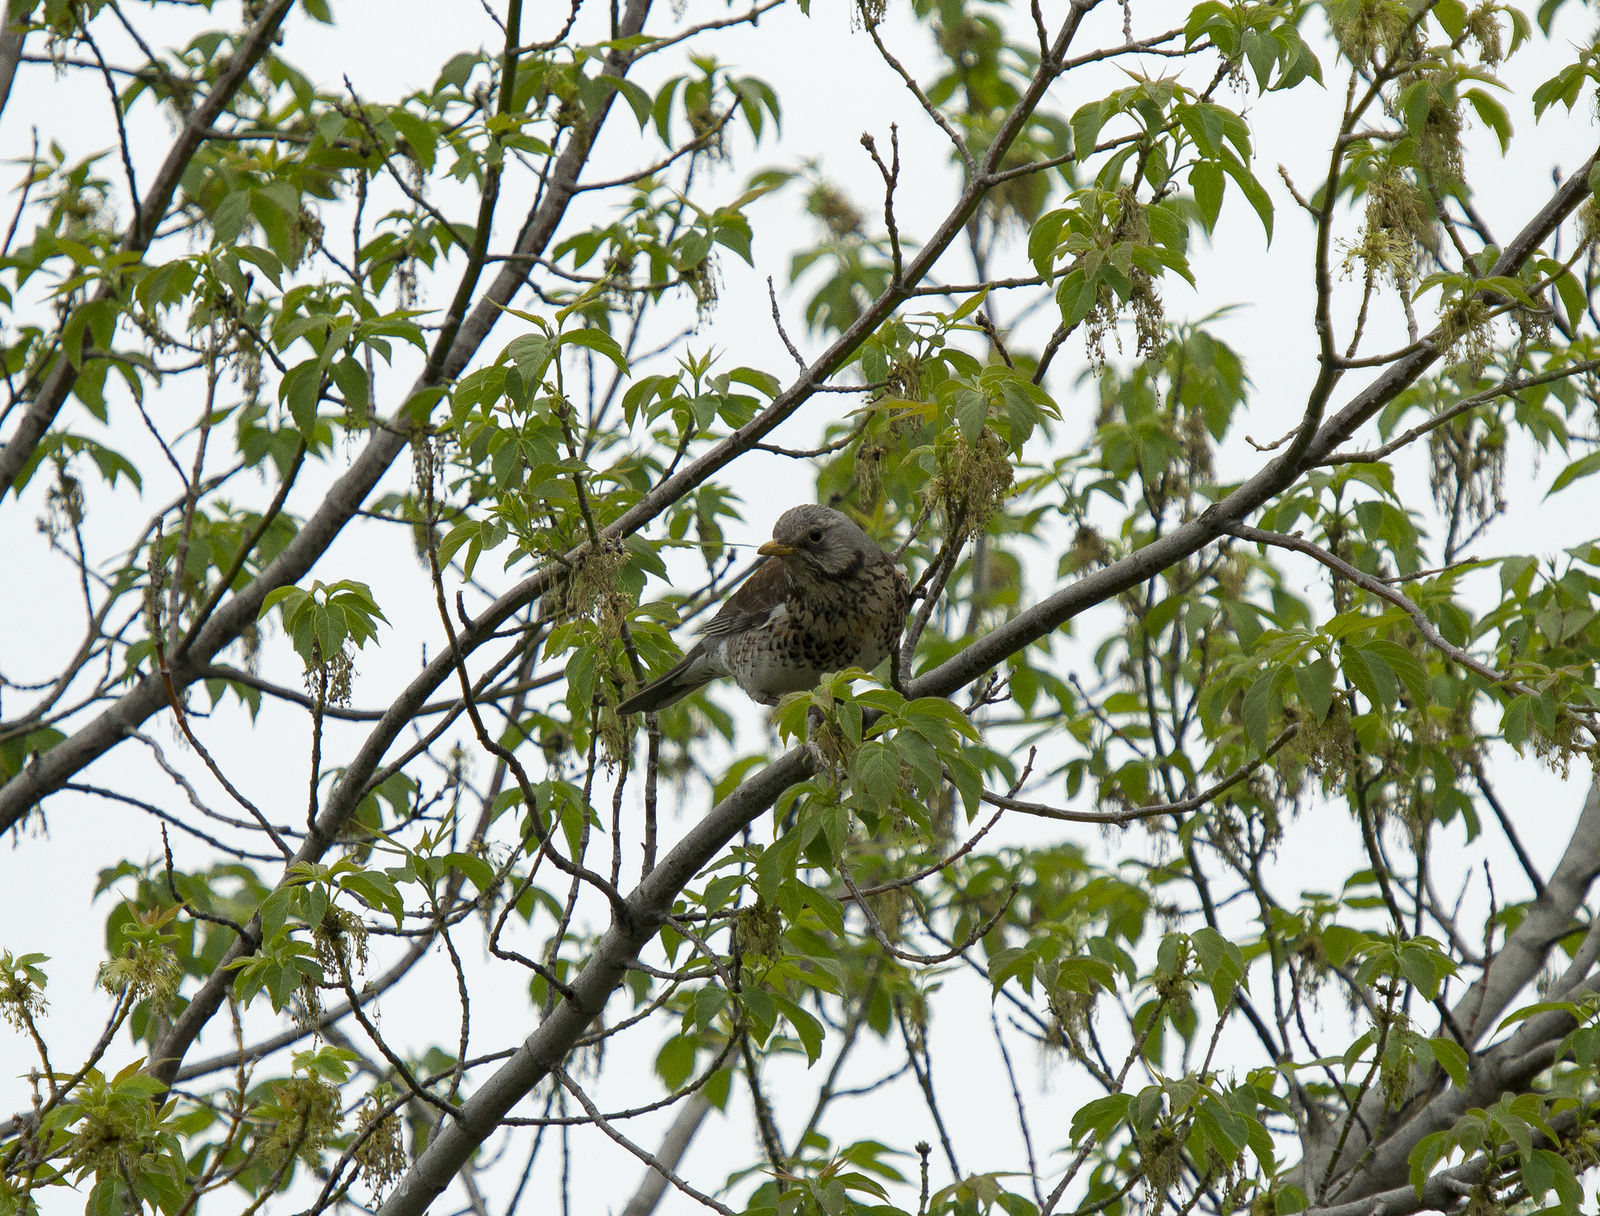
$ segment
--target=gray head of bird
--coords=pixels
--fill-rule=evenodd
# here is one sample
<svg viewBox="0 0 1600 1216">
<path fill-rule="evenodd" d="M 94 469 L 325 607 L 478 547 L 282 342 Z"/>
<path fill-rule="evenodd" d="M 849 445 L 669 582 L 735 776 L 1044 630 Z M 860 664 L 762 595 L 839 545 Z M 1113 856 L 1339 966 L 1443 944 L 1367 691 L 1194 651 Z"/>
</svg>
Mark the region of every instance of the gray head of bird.
<svg viewBox="0 0 1600 1216">
<path fill-rule="evenodd" d="M 757 553 L 782 559 L 791 576 L 802 583 L 817 584 L 840 579 L 858 572 L 867 560 L 882 552 L 866 533 L 844 514 L 821 505 L 804 505 L 785 512 L 774 526 L 772 540 L 761 545 Z"/>
</svg>

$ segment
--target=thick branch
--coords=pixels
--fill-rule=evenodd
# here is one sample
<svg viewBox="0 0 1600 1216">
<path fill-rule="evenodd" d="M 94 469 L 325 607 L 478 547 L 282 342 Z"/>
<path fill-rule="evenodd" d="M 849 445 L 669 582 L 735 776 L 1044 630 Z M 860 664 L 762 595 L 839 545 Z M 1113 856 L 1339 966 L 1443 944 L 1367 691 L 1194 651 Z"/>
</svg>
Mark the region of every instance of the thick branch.
<svg viewBox="0 0 1600 1216">
<path fill-rule="evenodd" d="M 199 673 L 256 618 L 267 593 L 298 581 L 320 559 L 408 443 L 409 426 L 393 419 L 375 430 L 366 446 L 293 539 L 251 583 L 220 606 L 198 635 L 168 658 L 172 680 L 180 690 L 200 678 Z M 14 824 L 42 798 L 88 764 L 121 742 L 128 732 L 165 707 L 166 694 L 158 675 L 143 678 L 111 707 L 0 788 L 0 832 Z M 508 262 L 456 331 L 454 339 L 432 375 L 419 378 L 408 397 L 460 375 L 527 277 L 529 262 Z M 544 200 L 532 210 L 517 241 L 517 252 L 530 254 L 542 250 L 553 236 L 573 196 L 576 178 L 587 158 L 589 142 L 575 137 L 557 160 Z M 624 17 L 621 37 L 640 32 L 650 0 L 633 0 Z M 504 597 L 488 613 L 497 626 L 543 590 L 513 602 Z M 434 689 L 452 670 L 449 659 L 440 666 L 429 687 Z M 606 71 L 621 74 L 629 61 L 615 53 Z M 493 634 L 493 626 L 474 635 L 467 652 Z M 593 125 L 596 130 L 608 111 L 613 93 Z M 386 736 L 384 749 L 395 736 Z"/>
<path fill-rule="evenodd" d="M 797 748 L 759 772 L 711 810 L 627 897 L 629 915 L 623 924 L 616 917 L 573 982 L 574 997 L 560 1001 L 516 1053 L 462 1105 L 459 1117 L 446 1123 L 381 1208 L 381 1216 L 421 1216 L 507 1112 L 555 1068 L 602 1010 L 642 947 L 656 935 L 683 886 L 789 786 L 809 776 L 814 766 L 807 748 Z"/>
<path fill-rule="evenodd" d="M 1293 446 L 1203 514 L 1121 560 L 1083 576 L 977 640 L 952 659 L 906 684 L 908 697 L 950 695 L 1025 646 L 1046 636 L 1081 612 L 1143 582 L 1199 550 L 1293 484 L 1304 471 L 1317 466 L 1427 370 L 1438 357 L 1430 346 L 1397 361 L 1332 417 L 1326 420 L 1298 454 Z M 1497 275 L 1513 274 L 1586 197 L 1587 174 L 1598 158 L 1592 155 L 1578 175 L 1568 179 L 1508 246 L 1490 273 Z"/>
<path fill-rule="evenodd" d="M 1501 1016 L 1544 966 L 1555 944 L 1573 928 L 1574 919 L 1600 869 L 1600 776 L 1592 779 L 1585 803 L 1560 863 L 1516 930 L 1506 939 L 1487 970 L 1452 1008 L 1451 1014 L 1471 1045 L 1479 1044 L 1494 1030 Z M 1396 1185 L 1406 1177 L 1408 1152 L 1422 1136 L 1451 1125 L 1468 1106 L 1493 1104 L 1503 1088 L 1516 1088 L 1549 1064 L 1527 1061 L 1527 1054 L 1553 1034 L 1558 1041 L 1567 1031 L 1544 1023 L 1567 1015 L 1553 1014 L 1525 1021 L 1513 1038 L 1475 1061 L 1467 1092 L 1451 1089 L 1430 1099 L 1390 1133 L 1367 1161 L 1367 1129 L 1378 1126 L 1384 1099 L 1380 1093 L 1369 1094 L 1345 1144 L 1342 1158 L 1352 1166 L 1362 1161 L 1358 1175 L 1340 1197 L 1352 1201 Z M 1310 1148 L 1300 1168 L 1303 1178 L 1320 1179 L 1334 1150 L 1335 1129 L 1329 1127 L 1309 1141 Z M 1523 1063 L 1509 1068 L 1508 1060 Z"/>
<path fill-rule="evenodd" d="M 293 6 L 293 0 L 272 0 L 235 50 L 228 65 L 203 103 L 188 116 L 121 242 L 123 252 L 144 252 L 168 209 L 182 177 L 203 140 L 275 40 L 279 29 Z M 0 500 L 9 491 L 67 399 L 77 379 L 78 368 L 62 354 L 0 455 Z M 115 290 L 107 281 L 96 294 L 95 300 L 108 299 Z M 0 79 L 9 88 L 9 76 Z"/>
<path fill-rule="evenodd" d="M 7 103 L 17 68 L 21 60 L 26 31 L 24 27 L 7 25 L 0 32 L 0 113 L 3 113 Z"/>
</svg>

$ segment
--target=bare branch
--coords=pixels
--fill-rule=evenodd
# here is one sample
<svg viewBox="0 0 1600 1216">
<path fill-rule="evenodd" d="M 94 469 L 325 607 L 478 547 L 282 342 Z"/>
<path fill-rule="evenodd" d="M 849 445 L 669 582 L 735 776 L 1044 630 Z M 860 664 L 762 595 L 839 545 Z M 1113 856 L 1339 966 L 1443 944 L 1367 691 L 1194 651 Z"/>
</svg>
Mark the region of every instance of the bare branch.
<svg viewBox="0 0 1600 1216">
<path fill-rule="evenodd" d="M 585 1093 L 563 1069 L 554 1068 L 553 1073 L 562 1086 L 582 1105 L 592 1121 L 610 1138 L 642 1161 L 651 1169 L 689 1197 L 723 1216 L 736 1216 L 732 1209 L 694 1188 L 677 1174 L 670 1163 L 649 1153 L 612 1127 Z"/>
</svg>

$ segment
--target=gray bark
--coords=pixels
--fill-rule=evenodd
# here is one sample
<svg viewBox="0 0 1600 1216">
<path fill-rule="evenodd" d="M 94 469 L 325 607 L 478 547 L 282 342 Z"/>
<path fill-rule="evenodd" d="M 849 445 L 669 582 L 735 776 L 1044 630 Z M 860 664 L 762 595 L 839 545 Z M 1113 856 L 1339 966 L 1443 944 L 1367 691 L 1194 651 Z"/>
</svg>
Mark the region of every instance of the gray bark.
<svg viewBox="0 0 1600 1216">
<path fill-rule="evenodd" d="M 795 749 L 755 775 L 719 803 L 627 900 L 627 921 L 615 920 L 574 982 L 574 999 L 563 1000 L 511 1060 L 492 1076 L 428 1148 L 385 1203 L 379 1216 L 421 1216 L 464 1160 L 495 1130 L 498 1120 L 561 1061 L 622 980 L 628 963 L 653 935 L 680 889 L 744 826 L 766 810 L 787 785 L 808 777 L 815 767 L 808 751 Z M 1439 356 L 1430 349 L 1391 368 L 1338 414 L 1199 519 L 1125 559 L 1072 583 L 909 685 L 908 696 L 947 695 L 1087 607 L 1141 581 L 1215 539 L 1226 520 L 1241 518 L 1295 481 L 1305 464 L 1332 452 Z M 1505 250 L 1494 273 L 1514 271 L 1587 196 L 1586 180 L 1576 186 L 1574 176 Z"/>
<path fill-rule="evenodd" d="M 753 820 L 766 811 L 786 788 L 810 775 L 815 766 L 807 749 L 796 748 L 755 775 L 709 811 L 625 900 L 625 915 L 617 915 L 572 983 L 572 996 L 562 999 L 510 1060 L 504 1064 L 463 1104 L 457 1117 L 447 1121 L 381 1207 L 379 1216 L 420 1216 L 512 1108 L 557 1066 L 602 1012 L 611 994 L 622 984 L 628 966 L 665 921 L 681 889 Z"/>
<path fill-rule="evenodd" d="M 1310 1209 L 1320 1216 L 1404 1216 L 1421 1211 L 1460 1212 L 1465 1210 L 1462 1202 L 1485 1177 L 1488 1161 L 1481 1153 L 1454 1167 L 1439 1171 L 1426 1180 L 1420 1192 L 1408 1183 L 1366 1196 L 1325 1207 Z M 1549 1121 L 1553 1130 L 1564 1136 L 1576 1126 L 1578 1112 L 1567 1111 Z M 1549 1147 L 1549 1141 L 1541 1133 L 1534 1136 L 1534 1147 Z"/>
<path fill-rule="evenodd" d="M 1342 1205 L 1403 1184 L 1409 1175 L 1409 1152 L 1427 1135 L 1450 1128 L 1468 1108 L 1493 1106 L 1503 1092 L 1519 1092 L 1554 1061 L 1554 1047 L 1577 1025 L 1565 1012 L 1540 1014 L 1519 1024 L 1512 1035 L 1471 1061 L 1468 1087 L 1415 1095 L 1401 1110 L 1385 1114 L 1383 1094 L 1376 1088 L 1365 1096 L 1333 1176 L 1334 1184 L 1351 1173 L 1359 1175 L 1337 1196 Z M 1498 950 L 1487 970 L 1451 1009 L 1454 1020 L 1474 1047 L 1494 1032 L 1503 1014 L 1545 965 L 1558 941 L 1573 929 L 1576 914 L 1600 871 L 1600 775 L 1597 771 L 1561 861 L 1523 921 Z M 1313 1197 L 1336 1146 L 1344 1120 L 1336 1119 L 1313 1137 L 1297 1181 Z M 1591 948 L 1574 958 L 1587 971 L 1595 959 Z M 1369 1157 L 1369 1129 L 1380 1129 L 1379 1141 Z M 1569 972 L 1562 982 L 1575 989 L 1584 978 Z M 1421 1085 L 1434 1070 L 1417 1071 L 1412 1084 Z"/>
<path fill-rule="evenodd" d="M 7 25 L 0 32 L 0 115 L 4 112 L 21 58 L 26 32 L 24 28 Z"/>
<path fill-rule="evenodd" d="M 169 657 L 174 686 L 182 691 L 258 616 L 262 601 L 275 588 L 296 583 L 319 560 L 409 442 L 403 407 L 374 434 L 292 541 L 247 588 L 225 601 L 195 639 Z M 531 211 L 519 235 L 516 251 L 529 257 L 505 262 L 485 295 L 464 321 L 433 379 L 418 379 L 406 398 L 460 375 L 525 280 L 533 257 L 543 252 L 565 215 L 589 149 L 589 141 L 576 140 L 559 156 L 543 201 Z M 28 766 L 0 790 L 0 833 L 14 824 L 42 798 L 75 773 L 123 741 L 128 732 L 168 706 L 165 686 L 158 673 L 151 673 L 109 709 Z M 649 9 L 649 0 L 632 0 L 623 23 L 621 37 L 639 33 Z M 428 669 L 431 691 L 453 675 L 453 657 L 446 653 Z M 541 593 L 542 589 L 519 601 L 505 596 L 485 616 L 500 621 Z M 0 499 L 10 482 L 2 480 L 10 444 L 0 456 Z M 377 728 L 385 749 L 394 736 L 385 731 L 392 713 Z M 470 634 L 473 644 L 488 636 L 492 629 Z M 612 95 L 598 121 L 610 110 Z"/>
<path fill-rule="evenodd" d="M 1319 429 L 1306 445 L 1293 444 L 1227 497 L 1192 520 L 1118 562 L 1087 574 L 975 641 L 936 670 L 906 684 L 907 696 L 949 696 L 1030 643 L 1045 637 L 1080 612 L 1146 580 L 1220 537 L 1228 523 L 1242 520 L 1294 483 L 1303 472 L 1338 449 L 1363 425 L 1416 380 L 1440 355 L 1429 344 L 1392 364 Z M 1587 197 L 1587 176 L 1600 159 L 1596 152 L 1505 248 L 1491 274 L 1513 274 Z"/>
<path fill-rule="evenodd" d="M 260 605 L 272 588 L 294 583 L 310 569 L 352 516 L 408 441 L 401 408 L 390 424 L 379 428 L 349 471 L 334 485 L 321 506 L 292 541 L 246 589 L 226 602 L 174 662 L 174 684 L 181 689 L 259 614 Z M 294 860 L 315 862 L 338 836 L 366 790 L 366 779 L 430 693 L 455 673 L 456 653 L 446 649 L 386 712 L 328 798 L 314 831 L 303 841 Z M 150 1056 L 149 1072 L 170 1085 L 188 1047 L 224 1001 L 233 974 L 225 966 L 250 952 L 248 943 L 237 939 L 219 969 L 203 985 Z M 77 744 L 90 760 L 120 742 L 124 728 L 114 716 L 142 714 L 138 721 L 166 707 L 165 687 L 158 674 L 142 681 L 123 701 L 135 703 L 130 711 L 119 705 L 51 751 L 0 790 L 0 831 L 8 821 L 10 788 L 36 770 L 45 769 L 58 749 Z M 459 374 L 524 281 L 532 259 L 506 262 L 488 291 L 457 332 L 436 376 L 449 380 Z M 525 223 L 518 241 L 518 252 L 540 253 L 553 237 L 572 197 L 591 141 L 575 139 L 558 159 L 550 189 Z M 527 601 L 505 596 L 457 636 L 460 653 L 468 653 Z M 629 0 L 620 36 L 637 35 L 648 15 L 650 0 Z M 606 71 L 624 73 L 630 61 L 615 54 Z M 609 112 L 614 93 L 596 120 L 595 131 Z M 420 379 L 412 394 L 431 386 Z"/>
<path fill-rule="evenodd" d="M 209 129 L 215 124 L 276 38 L 277 32 L 293 6 L 293 0 L 272 0 L 240 45 L 234 59 L 203 102 L 185 122 L 131 223 L 122 243 L 123 251 L 143 251 L 149 244 L 172 201 L 182 177 Z M 58 360 L 0 454 L 0 503 L 24 468 L 72 391 L 79 370 L 64 356 Z M 96 293 L 95 300 L 107 299 L 113 290 L 104 284 Z"/>
</svg>

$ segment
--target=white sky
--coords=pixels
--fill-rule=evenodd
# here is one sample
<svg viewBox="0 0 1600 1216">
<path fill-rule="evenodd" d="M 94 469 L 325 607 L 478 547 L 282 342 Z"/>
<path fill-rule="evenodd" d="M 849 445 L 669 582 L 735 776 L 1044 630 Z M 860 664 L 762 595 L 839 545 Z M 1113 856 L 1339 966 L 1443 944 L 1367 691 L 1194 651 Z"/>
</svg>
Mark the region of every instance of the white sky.
<svg viewBox="0 0 1600 1216">
<path fill-rule="evenodd" d="M 1287 96 L 1224 95 L 1225 104 L 1246 106 L 1257 148 L 1256 172 L 1278 205 L 1274 243 L 1232 190 L 1213 244 L 1196 239 L 1191 251 L 1200 293 L 1171 277 L 1162 286 L 1170 318 L 1198 318 L 1225 304 L 1248 304 L 1212 328 L 1241 351 L 1256 389 L 1237 434 L 1276 438 L 1298 417 L 1315 370 L 1309 230 L 1274 169 L 1281 163 L 1305 193 L 1317 182 L 1344 87 L 1324 46 L 1327 92 L 1309 83 Z M 720 59 L 771 82 L 784 103 L 784 143 L 750 152 L 741 135 L 734 169 L 721 170 L 708 197 L 733 199 L 751 170 L 815 156 L 875 222 L 880 213 L 880 179 L 856 141 L 868 129 L 885 149 L 890 122 L 900 123 L 904 168 L 897 210 L 904 233 L 928 234 L 955 193 L 947 147 L 836 0 L 817 0 L 808 20 L 790 6 L 711 42 Z M 52 955 L 48 1034 L 56 1061 L 76 1061 L 98 1034 L 110 1002 L 92 987 L 108 900 L 87 904 L 97 870 L 125 856 L 142 861 L 160 847 L 155 824 L 104 803 L 64 794 L 49 800 L 49 836 L 26 836 L 5 857 L 0 896 L 0 948 Z M 346 74 L 364 98 L 387 100 L 406 87 L 427 85 L 450 54 L 495 44 L 495 32 L 476 3 L 340 2 L 338 32 L 295 18 L 282 54 L 328 88 Z M 930 1033 L 942 1106 L 964 1171 L 1023 1168 L 1009 1095 L 990 1028 L 986 988 L 964 976 L 950 976 Z M 1569 55 L 1539 38 L 1503 71 L 1518 139 L 1503 162 L 1487 131 L 1471 131 L 1469 169 L 1483 214 L 1503 240 L 1547 198 L 1552 165 L 1571 171 L 1594 149 L 1595 129 L 1587 104 L 1534 125 L 1527 98 Z M 724 350 L 723 367 L 747 363 L 784 375 L 789 363 L 768 315 L 765 277 L 777 282 L 788 328 L 804 351 L 821 349 L 803 334 L 804 287 L 784 293 L 790 253 L 814 235 L 795 191 L 754 204 L 755 269 L 723 253 L 721 307 L 689 345 Z M 42 476 L 7 511 L 0 609 L 8 640 L 0 659 L 12 680 L 40 679 L 79 638 L 76 580 L 30 527 L 42 504 Z M 394 627 L 358 660 L 357 705 L 381 705 L 410 678 L 422 641 L 438 646 L 430 598 L 404 536 L 348 529 L 313 575 L 369 581 Z M 266 703 L 253 735 L 243 715 L 228 707 L 199 727 L 231 777 L 276 819 L 304 813 L 306 726 L 301 713 Z M 75 157 L 109 145 L 106 97 L 96 76 L 24 65 L 0 124 L 0 158 L 26 160 L 32 126 Z M 1507 482 L 1513 509 L 1476 548 L 1478 552 L 1556 552 L 1595 534 L 1597 480 L 1540 501 L 1563 458 L 1538 463 L 1519 447 Z M 1500 748 L 1491 767 L 1537 861 L 1552 866 L 1582 799 L 1588 772 L 1557 776 Z M 1292 824 L 1271 883 L 1285 898 L 1360 867 L 1346 812 L 1333 805 Z M 176 480 L 133 424 L 125 398 L 113 398 L 117 439 L 147 476 L 140 508 L 89 483 L 91 544 L 110 552 L 155 505 L 177 494 Z M 455 1043 L 457 1010 L 447 961 L 438 954 L 382 1004 L 384 1033 L 402 1047 Z M 904 1081 L 868 1098 L 839 1103 L 823 1128 L 838 1143 L 873 1137 L 903 1148 L 933 1132 L 916 1089 Z M 1072 1112 L 1094 1094 L 1075 1070 L 1050 1071 L 1015 1035 L 1010 1039 L 1043 1164 L 1065 1140 Z M 725 474 L 744 499 L 748 529 L 729 539 L 758 544 L 779 512 L 812 492 L 807 469 L 754 453 Z M 519 974 L 484 966 L 474 943 L 474 1054 L 519 1042 L 533 1027 Z M 729 1119 L 713 1113 L 680 1171 L 705 1190 L 759 1156 L 742 1086 L 736 1083 Z M 638 1181 L 638 1165 L 594 1131 L 573 1134 L 576 1210 L 620 1210 Z M 659 1091 L 650 1069 L 659 1034 L 616 1039 L 592 1092 L 608 1110 Z M 91 769 L 85 779 L 177 805 L 178 793 L 130 743 Z M 837 1041 L 831 1035 L 821 1064 L 806 1076 L 803 1061 L 774 1064 L 766 1078 L 791 1143 Z M 1094 402 L 1071 387 L 1084 356 L 1076 337 L 1060 352 L 1053 381 L 1067 418 L 1058 438 L 1063 449 L 1084 435 Z M 590 174 L 610 177 L 657 154 L 636 149 L 630 114 L 618 106 Z M 1064 116 L 1125 80 L 1117 68 L 1100 67 L 1066 77 L 1048 104 Z M 25 1105 L 26 1042 L 0 1025 L 0 1108 Z M 927 80 L 928 40 L 898 3 L 883 28 L 891 47 Z M 852 399 L 823 395 L 779 431 L 779 442 L 809 444 Z M 152 178 L 168 127 L 150 122 L 147 103 L 134 111 L 140 182 Z M 1492 858 L 1502 901 L 1522 896 L 1515 864 L 1492 840 L 1461 854 L 1462 875 L 1485 853 Z M 1131 13 L 1136 38 L 1183 23 L 1186 5 L 1136 0 Z M 1120 42 L 1121 10 L 1107 2 L 1083 24 L 1078 50 Z M 522 1211 L 552 1211 L 560 1156 L 546 1148 Z M 901 1056 L 864 1039 L 851 1063 L 856 1085 L 899 1067 Z M 262 675 L 297 687 L 299 666 L 281 635 L 263 653 Z M 195 404 L 182 388 L 153 399 L 154 416 L 170 431 L 186 424 Z M 485 1182 L 499 1213 L 521 1167 L 520 1141 Z M 1425 467 L 1415 452 L 1400 462 L 1409 504 L 1429 509 Z M 1369 351 L 1405 345 L 1397 308 L 1376 314 Z M 1087 829 L 1065 834 L 1111 855 L 1147 853 L 1139 833 L 1106 842 Z M 1224 480 L 1256 467 L 1260 457 L 1236 440 L 1220 456 Z M 1053 826 L 1006 822 L 1004 840 L 1035 843 L 1061 838 Z M 1054 575 L 1056 535 L 1028 559 L 1036 591 Z M 200 770 L 161 719 L 146 728 L 187 771 Z M 628 1134 L 652 1147 L 671 1113 L 630 1123 Z M 1037 350 L 1052 323 L 1044 308 L 1014 342 Z M 400 360 L 377 388 L 387 407 L 411 375 Z M 228 1046 L 222 1019 L 190 1052 L 194 1061 Z M 332 725 L 327 754 L 346 756 L 361 732 Z M 969 281 L 970 270 L 959 247 L 940 266 L 944 281 Z M 647 88 L 683 64 L 668 57 L 636 74 Z M 486 361 L 520 330 L 502 322 L 481 352 Z M 105 1057 L 108 1073 L 139 1054 L 122 1038 Z M 721 16 L 721 5 L 692 0 L 685 22 Z M 1223 1048 L 1253 1062 L 1255 1045 L 1230 1031 Z M 47 1216 L 76 1209 L 78 1201 L 60 1193 L 44 1204 Z M 536 37 L 566 6 L 552 5 L 529 20 Z M 520 222 L 520 198 L 502 202 L 501 228 Z M 175 836 L 178 864 L 196 865 L 203 855 Z M 331 241 L 347 231 L 347 218 L 324 211 Z M 694 1211 L 688 1199 L 669 1191 L 661 1211 Z M 1485 598 L 1499 590 L 1493 571 L 1470 585 Z M 1355 312 L 1355 286 L 1342 287 L 1342 323 Z M 402 458 L 384 485 L 401 488 L 411 473 Z M 1321 603 L 1324 581 L 1307 568 L 1306 592 Z M 576 206 L 568 230 L 603 218 Z M 101 166 L 120 190 L 122 173 L 113 154 Z M 435 1206 L 442 1215 L 460 1205 L 456 1187 Z M 1587 33 L 1569 4 L 1568 39 Z M 670 12 L 660 4 L 649 28 L 669 28 Z M 114 63 L 131 57 L 109 37 L 105 50 Z M 236 6 L 218 5 L 215 24 L 231 24 Z M 1365 383 L 1351 375 L 1335 406 Z M 71 425 L 94 427 L 74 401 Z M 933 1185 L 949 1181 L 936 1151 Z M 1065 9 L 1060 0 L 1044 0 L 1047 17 Z M 1064 799 L 1058 781 L 1037 796 Z M 201 792 L 223 797 L 200 773 Z M 1079 631 L 1098 637 L 1092 615 Z"/>
</svg>

